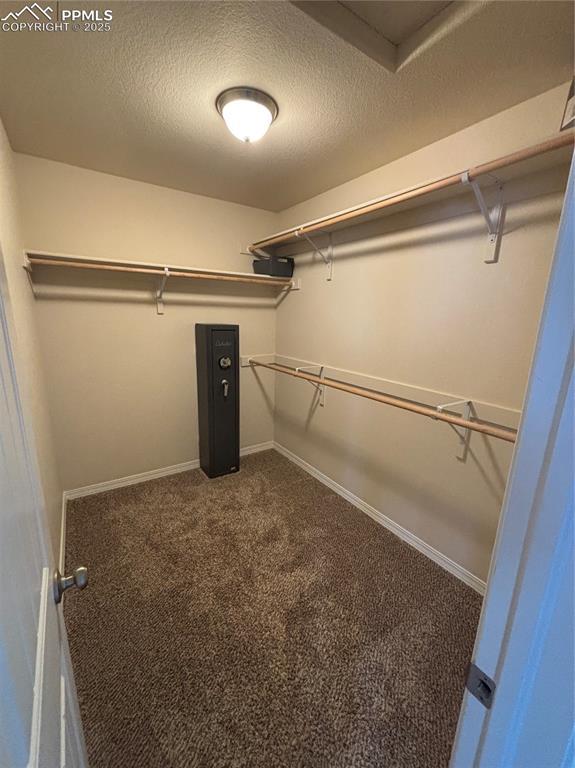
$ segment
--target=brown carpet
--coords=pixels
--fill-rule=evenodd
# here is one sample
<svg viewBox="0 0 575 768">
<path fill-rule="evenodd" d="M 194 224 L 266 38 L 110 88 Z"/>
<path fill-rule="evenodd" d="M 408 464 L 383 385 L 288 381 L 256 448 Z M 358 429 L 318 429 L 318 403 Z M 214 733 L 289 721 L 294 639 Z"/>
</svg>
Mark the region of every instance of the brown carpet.
<svg viewBox="0 0 575 768">
<path fill-rule="evenodd" d="M 67 566 L 88 565 L 91 585 L 83 592 L 66 595 L 65 611 L 91 768 L 353 768 L 380 767 L 439 768 L 447 766 L 480 608 L 481 597 L 274 451 L 244 457 L 240 473 L 210 481 L 198 470 L 68 502 Z"/>
</svg>

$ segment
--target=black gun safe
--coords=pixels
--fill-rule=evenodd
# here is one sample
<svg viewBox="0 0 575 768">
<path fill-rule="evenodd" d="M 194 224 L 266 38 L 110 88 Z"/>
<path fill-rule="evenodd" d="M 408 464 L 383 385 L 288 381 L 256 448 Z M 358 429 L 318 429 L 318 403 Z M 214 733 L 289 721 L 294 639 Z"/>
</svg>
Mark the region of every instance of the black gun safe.
<svg viewBox="0 0 575 768">
<path fill-rule="evenodd" d="M 199 428 L 200 466 L 207 476 L 211 478 L 238 471 L 239 467 L 239 325 L 220 325 L 196 324 L 195 329 Z"/>
</svg>

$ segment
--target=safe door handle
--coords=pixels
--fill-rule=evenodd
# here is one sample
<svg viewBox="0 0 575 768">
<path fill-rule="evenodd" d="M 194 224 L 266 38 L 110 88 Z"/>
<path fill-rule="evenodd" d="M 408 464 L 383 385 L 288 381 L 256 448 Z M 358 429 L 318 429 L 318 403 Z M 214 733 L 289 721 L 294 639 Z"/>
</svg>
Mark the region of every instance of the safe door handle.
<svg viewBox="0 0 575 768">
<path fill-rule="evenodd" d="M 222 380 L 223 394 L 224 399 L 227 399 L 228 395 L 229 386 L 229 382 L 226 379 Z"/>
</svg>

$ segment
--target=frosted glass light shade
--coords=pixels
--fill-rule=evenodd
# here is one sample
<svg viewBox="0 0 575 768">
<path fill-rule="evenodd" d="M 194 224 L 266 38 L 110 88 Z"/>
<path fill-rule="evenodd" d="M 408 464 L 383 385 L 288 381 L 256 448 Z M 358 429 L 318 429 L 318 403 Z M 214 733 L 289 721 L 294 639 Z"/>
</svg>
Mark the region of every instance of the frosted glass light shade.
<svg viewBox="0 0 575 768">
<path fill-rule="evenodd" d="M 278 111 L 277 105 L 271 97 L 264 93 L 250 88 L 241 87 L 229 89 L 219 95 L 215 105 L 222 116 L 230 132 L 241 141 L 251 143 L 258 141 L 266 134 L 271 124 L 277 115 Z"/>
<path fill-rule="evenodd" d="M 272 120 L 272 115 L 268 108 L 259 103 L 243 99 L 239 99 L 228 103 L 222 108 L 222 115 L 229 130 L 235 137 L 244 142 L 252 142 L 257 141 L 263 137 L 270 127 Z"/>
</svg>

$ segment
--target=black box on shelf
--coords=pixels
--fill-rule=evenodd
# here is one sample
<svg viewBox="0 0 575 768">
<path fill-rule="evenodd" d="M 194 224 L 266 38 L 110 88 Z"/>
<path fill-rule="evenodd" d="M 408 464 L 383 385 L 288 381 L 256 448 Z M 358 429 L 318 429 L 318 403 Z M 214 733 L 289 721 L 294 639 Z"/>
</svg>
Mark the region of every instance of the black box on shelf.
<svg viewBox="0 0 575 768">
<path fill-rule="evenodd" d="M 254 259 L 253 264 L 254 273 L 278 277 L 292 277 L 294 268 L 294 259 L 290 257 L 277 257 L 274 256 L 267 258 Z"/>
</svg>

